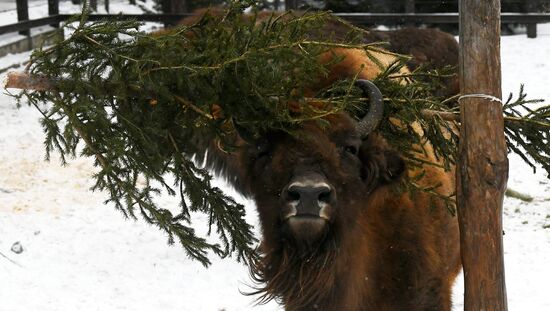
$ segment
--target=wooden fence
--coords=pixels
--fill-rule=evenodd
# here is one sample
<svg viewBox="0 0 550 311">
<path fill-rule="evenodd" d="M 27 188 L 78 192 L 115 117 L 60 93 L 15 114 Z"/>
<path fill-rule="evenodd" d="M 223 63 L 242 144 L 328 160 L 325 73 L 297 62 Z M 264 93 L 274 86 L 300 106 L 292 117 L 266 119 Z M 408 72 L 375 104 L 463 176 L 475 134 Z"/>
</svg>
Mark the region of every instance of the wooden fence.
<svg viewBox="0 0 550 311">
<path fill-rule="evenodd" d="M 459 20 L 459 13 L 414 13 L 414 0 L 407 0 L 406 5 L 407 13 L 336 13 L 336 15 L 348 20 L 353 23 L 363 25 L 372 25 L 376 24 L 397 25 L 442 24 L 458 24 Z M 18 23 L 0 26 L 0 34 L 18 31 L 20 34 L 28 36 L 31 28 L 47 25 L 57 26 L 62 22 L 68 19 L 72 15 L 59 14 L 59 0 L 47 0 L 49 16 L 42 18 L 30 20 L 28 10 L 28 0 L 16 0 L 17 7 Z M 174 14 L 170 9 L 174 7 L 172 3 L 177 0 L 163 0 L 164 14 L 144 14 L 140 15 L 128 14 L 123 15 L 97 14 L 92 14 L 89 19 L 93 21 L 109 18 L 116 19 L 136 19 L 140 21 L 151 21 L 162 22 L 166 24 L 173 24 L 184 17 L 189 16 L 189 13 L 184 13 Z M 528 28 L 528 37 L 535 38 L 537 34 L 536 28 L 536 24 L 550 22 L 550 13 L 501 13 L 501 24 L 525 24 Z M 298 6 L 298 0 L 285 0 L 285 5 L 290 8 Z M 97 10 L 98 0 L 92 0 L 90 3 L 91 8 Z M 107 13 L 109 10 L 109 0 L 103 0 Z M 130 4 L 135 4 L 136 0 L 129 0 Z M 538 0 L 525 0 L 531 3 Z M 534 8 L 533 4 L 529 7 Z"/>
</svg>

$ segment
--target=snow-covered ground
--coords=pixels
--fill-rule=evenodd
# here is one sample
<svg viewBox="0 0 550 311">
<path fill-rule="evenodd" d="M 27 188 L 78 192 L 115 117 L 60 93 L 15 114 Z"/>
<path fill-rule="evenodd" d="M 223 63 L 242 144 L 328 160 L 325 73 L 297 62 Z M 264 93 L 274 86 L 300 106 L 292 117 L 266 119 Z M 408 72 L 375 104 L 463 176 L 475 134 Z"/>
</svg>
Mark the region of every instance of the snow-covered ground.
<svg viewBox="0 0 550 311">
<path fill-rule="evenodd" d="M 188 259 L 180 247 L 166 245 L 167 238 L 155 228 L 140 221 L 127 220 L 111 206 L 102 203 L 106 196 L 101 193 L 93 193 L 88 190 L 94 170 L 89 159 L 74 158 L 67 167 L 62 167 L 56 159 L 45 163 L 42 141 L 43 135 L 38 112 L 29 107 L 16 108 L 14 99 L 0 94 L 0 311 L 35 310 L 279 310 L 274 302 L 264 306 L 253 306 L 254 298 L 242 295 L 240 291 L 247 291 L 250 281 L 245 267 L 231 259 L 220 260 L 213 257 L 213 265 L 206 270 L 197 262 Z M 536 174 L 517 157 L 511 156 L 510 187 L 531 194 L 535 199 L 531 204 L 509 198 L 505 199 L 504 235 L 507 285 L 510 310 L 529 311 L 550 310 L 550 297 L 547 286 L 550 275 L 550 181 L 541 170 Z M 503 91 L 516 93 L 523 82 L 530 97 L 550 99 L 550 25 L 540 25 L 538 39 L 527 39 L 525 35 L 502 37 Z M 27 53 L 0 58 L 0 69 L 29 58 Z M 462 309 L 462 282 L 459 278 L 455 290 L 455 310 Z M 257 223 L 253 204 L 247 202 L 250 223 Z M 17 254 L 10 250 L 16 241 L 21 244 L 24 252 Z M 162 198 L 162 205 L 172 206 L 177 203 L 171 198 Z M 219 182 L 229 193 L 233 191 Z M 199 218 L 195 224 L 206 223 Z"/>
</svg>

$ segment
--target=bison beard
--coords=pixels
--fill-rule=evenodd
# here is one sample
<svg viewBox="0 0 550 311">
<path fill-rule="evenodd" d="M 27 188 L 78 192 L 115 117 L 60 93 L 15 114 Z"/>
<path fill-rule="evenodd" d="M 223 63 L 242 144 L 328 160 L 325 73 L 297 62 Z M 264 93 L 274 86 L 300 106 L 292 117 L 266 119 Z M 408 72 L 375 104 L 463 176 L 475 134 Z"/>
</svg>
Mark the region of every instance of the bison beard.
<svg viewBox="0 0 550 311">
<path fill-rule="evenodd" d="M 334 239 L 331 238 L 313 248 L 306 249 L 291 247 L 262 251 L 263 256 L 250 266 L 251 277 L 258 285 L 253 292 L 246 294 L 253 295 L 260 295 L 257 302 L 262 303 L 275 299 L 284 305 L 287 310 L 304 310 L 308 307 L 327 299 L 333 290 L 332 286 L 335 282 L 337 277 L 333 271 L 327 268 L 333 264 L 338 252 L 338 248 Z"/>
</svg>

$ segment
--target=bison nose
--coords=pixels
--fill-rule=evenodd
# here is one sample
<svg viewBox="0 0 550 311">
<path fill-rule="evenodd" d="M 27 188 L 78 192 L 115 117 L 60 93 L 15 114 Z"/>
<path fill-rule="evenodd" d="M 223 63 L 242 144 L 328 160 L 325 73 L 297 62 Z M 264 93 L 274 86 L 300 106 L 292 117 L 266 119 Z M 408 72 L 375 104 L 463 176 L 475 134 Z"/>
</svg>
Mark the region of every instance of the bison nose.
<svg viewBox="0 0 550 311">
<path fill-rule="evenodd" d="M 330 217 L 329 212 L 329 206 L 335 202 L 335 197 L 334 190 L 326 182 L 293 182 L 284 190 L 283 198 L 286 202 L 286 205 L 291 208 L 285 216 L 285 218 L 296 216 L 311 216 L 324 218 L 328 221 Z"/>
</svg>

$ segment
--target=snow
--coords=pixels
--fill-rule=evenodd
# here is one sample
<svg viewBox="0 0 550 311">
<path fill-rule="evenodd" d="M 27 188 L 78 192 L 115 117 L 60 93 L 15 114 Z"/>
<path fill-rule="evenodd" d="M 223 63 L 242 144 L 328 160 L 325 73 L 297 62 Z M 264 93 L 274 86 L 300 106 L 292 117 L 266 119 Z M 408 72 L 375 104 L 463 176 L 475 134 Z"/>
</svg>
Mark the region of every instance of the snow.
<svg viewBox="0 0 550 311">
<path fill-rule="evenodd" d="M 107 195 L 88 191 L 93 182 L 90 177 L 95 170 L 90 159 L 76 158 L 63 167 L 55 157 L 51 162 L 44 162 L 43 133 L 39 123 L 39 113 L 33 108 L 24 106 L 17 110 L 14 99 L 5 94 L 0 94 L 0 311 L 41 310 L 280 310 L 274 301 L 264 306 L 254 306 L 254 297 L 242 295 L 239 291 L 250 291 L 251 281 L 246 267 L 230 258 L 223 260 L 212 257 L 212 266 L 206 270 L 198 262 L 188 259 L 180 246 L 167 246 L 167 237 L 157 229 L 141 221 L 127 220 L 111 206 L 102 204 Z M 535 201 L 528 203 L 509 198 L 505 200 L 504 225 L 505 258 L 508 296 L 510 310 L 550 310 L 550 298 L 547 287 L 550 270 L 550 187 L 550 181 L 540 169 L 536 174 L 516 156 L 511 156 L 509 187 L 532 195 Z M 539 26 L 539 38 L 530 40 L 524 35 L 502 37 L 503 94 L 516 93 L 523 82 L 530 98 L 550 98 L 550 89 L 545 85 L 550 79 L 550 24 Z M 28 60 L 29 52 L 0 58 L 2 68 Z M 459 278 L 454 290 L 455 310 L 462 309 L 463 281 Z M 238 197 L 248 207 L 250 223 L 257 224 L 254 204 Z M 162 206 L 175 206 L 175 199 L 162 197 Z M 19 255 L 10 250 L 17 241 L 23 248 Z M 197 216 L 195 226 L 205 226 L 204 217 Z M 233 190 L 220 181 L 216 183 L 234 195 Z M 119 4 L 123 9 L 130 6 L 112 1 L 112 8 Z"/>
</svg>

